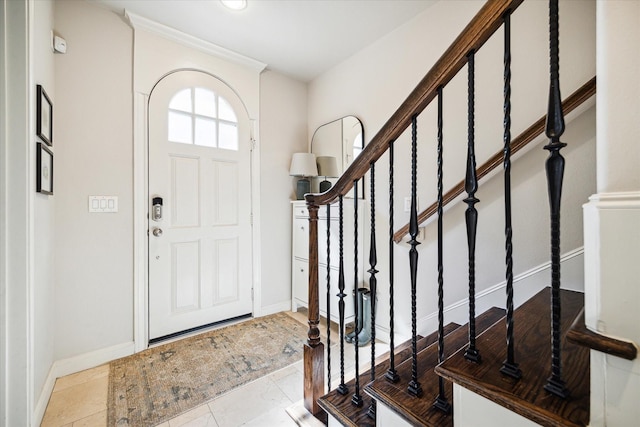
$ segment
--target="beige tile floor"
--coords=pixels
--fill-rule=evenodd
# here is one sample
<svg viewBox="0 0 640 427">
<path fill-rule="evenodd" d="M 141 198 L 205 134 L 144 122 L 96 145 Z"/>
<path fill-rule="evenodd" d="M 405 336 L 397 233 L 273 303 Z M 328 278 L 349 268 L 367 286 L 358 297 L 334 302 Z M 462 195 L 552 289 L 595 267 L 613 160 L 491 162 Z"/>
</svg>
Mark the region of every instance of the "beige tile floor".
<svg viewBox="0 0 640 427">
<path fill-rule="evenodd" d="M 211 401 L 160 425 L 162 427 L 198 427 L 202 426 L 221 427 L 295 426 L 296 424 L 284 410 L 302 399 L 303 369 L 302 360 L 292 365 L 236 389 Z M 108 375 L 108 365 L 104 365 L 57 379 L 41 425 L 43 427 L 99 427 L 106 426 Z M 348 344 L 345 348 L 345 368 L 349 369 L 353 364 L 353 346 Z M 332 366 L 333 372 L 337 372 L 337 346 L 332 346 L 333 350 Z M 306 313 L 289 313 L 296 319 L 306 324 Z M 370 351 L 363 347 L 360 353 L 360 359 L 365 362 Z M 336 335 L 332 333 L 334 342 Z M 249 406 L 246 401 L 252 401 Z"/>
</svg>

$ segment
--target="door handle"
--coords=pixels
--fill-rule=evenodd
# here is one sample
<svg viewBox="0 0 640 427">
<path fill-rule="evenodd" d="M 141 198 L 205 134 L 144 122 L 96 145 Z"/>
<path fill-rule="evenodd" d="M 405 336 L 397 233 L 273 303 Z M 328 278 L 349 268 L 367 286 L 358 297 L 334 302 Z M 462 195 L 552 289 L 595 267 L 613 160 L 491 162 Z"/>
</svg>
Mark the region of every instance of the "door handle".
<svg viewBox="0 0 640 427">
<path fill-rule="evenodd" d="M 155 237 L 159 237 L 162 236 L 163 232 L 164 231 L 160 228 L 154 228 L 152 232 Z"/>
</svg>

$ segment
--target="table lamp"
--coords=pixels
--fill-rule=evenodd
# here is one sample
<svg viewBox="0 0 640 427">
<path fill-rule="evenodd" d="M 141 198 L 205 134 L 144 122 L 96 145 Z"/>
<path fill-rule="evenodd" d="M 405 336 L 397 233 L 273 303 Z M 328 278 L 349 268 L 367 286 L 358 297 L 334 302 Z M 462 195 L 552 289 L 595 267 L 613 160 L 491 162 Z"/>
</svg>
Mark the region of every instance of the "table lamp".
<svg viewBox="0 0 640 427">
<path fill-rule="evenodd" d="M 334 178 L 338 177 L 337 161 L 335 157 L 331 156 L 319 156 L 316 160 L 318 171 L 318 176 L 324 176 L 324 181 L 320 182 L 319 187 L 319 191 L 322 193 L 330 189 L 332 185 L 332 183 L 326 179 L 329 178 Z"/>
<path fill-rule="evenodd" d="M 318 175 L 315 156 L 313 153 L 294 153 L 292 159 L 290 167 L 290 176 L 295 176 L 302 177 L 297 183 L 297 188 L 296 195 L 298 200 L 302 200 L 305 194 L 310 192 L 310 184 L 309 177 L 314 177 Z"/>
</svg>

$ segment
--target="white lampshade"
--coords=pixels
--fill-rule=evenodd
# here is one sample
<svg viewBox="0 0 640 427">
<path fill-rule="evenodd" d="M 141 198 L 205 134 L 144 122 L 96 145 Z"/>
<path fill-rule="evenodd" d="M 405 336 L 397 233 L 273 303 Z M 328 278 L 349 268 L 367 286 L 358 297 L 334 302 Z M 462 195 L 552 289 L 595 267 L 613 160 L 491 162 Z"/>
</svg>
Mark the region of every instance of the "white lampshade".
<svg viewBox="0 0 640 427">
<path fill-rule="evenodd" d="M 318 169 L 318 175 L 330 178 L 334 178 L 338 177 L 338 173 L 337 162 L 336 158 L 332 156 L 319 156 L 316 160 L 317 165 Z"/>
<path fill-rule="evenodd" d="M 292 159 L 290 169 L 290 175 L 293 176 L 310 177 L 314 177 L 318 175 L 318 172 L 316 164 L 316 159 L 314 153 L 294 153 Z"/>
</svg>

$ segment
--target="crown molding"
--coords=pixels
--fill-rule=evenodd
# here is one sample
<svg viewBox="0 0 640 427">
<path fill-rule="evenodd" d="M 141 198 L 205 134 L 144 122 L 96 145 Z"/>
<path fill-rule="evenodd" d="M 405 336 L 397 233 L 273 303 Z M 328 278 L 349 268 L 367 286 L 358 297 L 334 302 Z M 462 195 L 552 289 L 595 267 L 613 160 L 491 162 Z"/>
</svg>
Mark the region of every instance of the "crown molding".
<svg viewBox="0 0 640 427">
<path fill-rule="evenodd" d="M 217 45 L 156 22 L 133 13 L 125 9 L 124 14 L 125 19 L 134 30 L 143 30 L 160 36 L 164 38 L 182 45 L 202 52 L 234 63 L 245 66 L 259 73 L 265 69 L 267 64 L 258 61 Z"/>
</svg>

